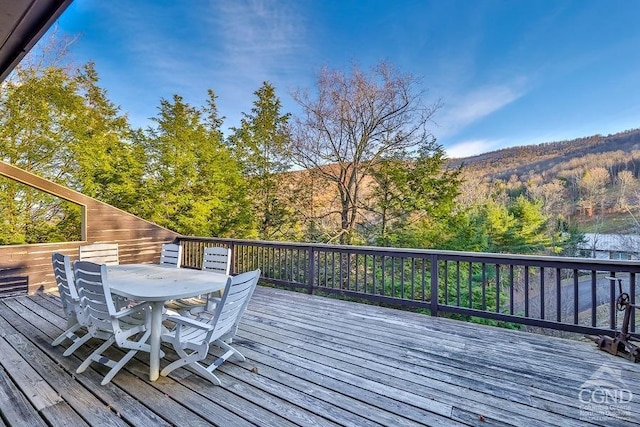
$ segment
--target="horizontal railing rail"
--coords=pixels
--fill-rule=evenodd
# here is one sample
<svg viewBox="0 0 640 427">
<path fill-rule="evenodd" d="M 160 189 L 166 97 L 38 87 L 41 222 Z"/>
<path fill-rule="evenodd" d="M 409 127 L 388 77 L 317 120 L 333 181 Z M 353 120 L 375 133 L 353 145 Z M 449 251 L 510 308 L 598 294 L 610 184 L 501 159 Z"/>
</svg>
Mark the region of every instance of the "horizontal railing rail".
<svg viewBox="0 0 640 427">
<path fill-rule="evenodd" d="M 262 269 L 262 280 L 274 285 L 301 288 L 310 293 L 331 293 L 374 302 L 425 310 L 435 316 L 444 314 L 463 319 L 475 318 L 502 324 L 503 326 L 522 325 L 593 335 L 606 334 L 611 336 L 620 325 L 622 314 L 615 305 L 619 295 L 617 279 L 622 279 L 624 293 L 629 293 L 632 304 L 636 301 L 636 278 L 640 270 L 640 263 L 628 261 L 525 255 L 477 253 L 449 251 L 257 241 L 213 238 L 179 237 L 183 247 L 184 267 L 201 268 L 202 250 L 207 246 L 223 246 L 232 248 L 232 271 L 238 273 L 257 268 Z M 635 334 L 635 313 L 631 314 L 630 331 Z"/>
</svg>

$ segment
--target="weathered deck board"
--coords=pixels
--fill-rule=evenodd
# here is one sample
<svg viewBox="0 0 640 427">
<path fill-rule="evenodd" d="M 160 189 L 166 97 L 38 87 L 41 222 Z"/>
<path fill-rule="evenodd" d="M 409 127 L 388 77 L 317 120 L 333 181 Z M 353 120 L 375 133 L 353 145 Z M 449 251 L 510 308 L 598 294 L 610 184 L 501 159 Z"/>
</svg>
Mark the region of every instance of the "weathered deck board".
<svg viewBox="0 0 640 427">
<path fill-rule="evenodd" d="M 74 370 L 99 342 L 92 340 L 70 357 L 61 356 L 68 343 L 54 348 L 49 344 L 66 325 L 58 297 L 49 293 L 0 300 L 0 425 L 103 425 L 336 426 L 418 426 L 422 425 L 531 426 L 628 426 L 640 424 L 640 366 L 597 350 L 594 344 L 435 318 L 413 313 L 260 287 L 255 293 L 234 343 L 249 360 L 241 363 L 230 360 L 218 370 L 223 386 L 215 387 L 188 369 L 177 369 L 170 377 L 148 382 L 148 356 L 140 352 L 107 386 L 99 386 L 106 369 L 94 365 L 84 373 L 76 375 Z M 580 420 L 580 387 L 602 367 L 625 373 L 623 385 L 632 393 L 633 399 L 625 404 L 631 417 Z M 176 358 L 171 349 L 166 346 L 162 366 Z M 116 348 L 111 351 L 116 358 L 123 353 Z"/>
</svg>

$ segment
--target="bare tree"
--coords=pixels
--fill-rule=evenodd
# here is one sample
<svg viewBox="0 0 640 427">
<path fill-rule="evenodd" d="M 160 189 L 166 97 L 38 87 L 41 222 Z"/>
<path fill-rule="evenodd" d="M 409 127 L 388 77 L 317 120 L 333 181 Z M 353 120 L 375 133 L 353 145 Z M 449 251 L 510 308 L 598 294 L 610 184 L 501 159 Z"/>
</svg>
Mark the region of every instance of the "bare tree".
<svg viewBox="0 0 640 427">
<path fill-rule="evenodd" d="M 603 214 L 604 202 L 606 194 L 606 187 L 610 178 L 608 170 L 602 167 L 597 167 L 586 171 L 578 183 L 582 193 L 584 205 L 588 212 L 589 217 L 593 214 L 597 205 L 600 205 L 600 214 Z"/>
<path fill-rule="evenodd" d="M 617 206 L 620 210 L 625 211 L 629 209 L 628 197 L 627 195 L 632 185 L 635 180 L 634 176 L 632 172 L 628 170 L 623 170 L 617 173 L 616 182 L 618 189 L 618 195 Z"/>
<path fill-rule="evenodd" d="M 389 64 L 382 62 L 366 73 L 354 65 L 349 75 L 341 71 L 322 68 L 316 83 L 317 95 L 312 95 L 307 91 L 298 90 L 291 95 L 302 108 L 302 115 L 294 121 L 292 128 L 295 161 L 299 166 L 316 173 L 336 187 L 340 202 L 335 213 L 340 215 L 340 225 L 335 237 L 343 244 L 351 243 L 354 229 L 360 216 L 363 181 L 384 158 L 406 150 L 412 150 L 434 139 L 427 127 L 440 103 L 424 105 L 424 91 L 417 89 L 418 80 L 409 74 L 402 74 Z"/>
<path fill-rule="evenodd" d="M 556 222 L 559 218 L 563 218 L 567 212 L 568 191 L 563 181 L 556 179 L 550 181 L 539 185 L 529 185 L 527 190 L 532 199 L 542 201 L 542 212 L 547 216 L 554 219 Z"/>
</svg>

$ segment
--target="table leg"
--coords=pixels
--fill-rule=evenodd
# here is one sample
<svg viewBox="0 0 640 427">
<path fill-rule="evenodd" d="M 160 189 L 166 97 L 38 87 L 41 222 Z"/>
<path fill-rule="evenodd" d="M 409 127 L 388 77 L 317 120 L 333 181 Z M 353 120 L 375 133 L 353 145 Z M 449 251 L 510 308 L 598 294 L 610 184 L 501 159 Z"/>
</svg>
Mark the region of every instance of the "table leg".
<svg viewBox="0 0 640 427">
<path fill-rule="evenodd" d="M 151 303 L 152 317 L 151 321 L 150 350 L 150 381 L 154 381 L 158 379 L 159 375 L 159 363 L 160 355 L 162 320 L 162 315 L 164 304 L 162 301 L 155 301 Z"/>
</svg>

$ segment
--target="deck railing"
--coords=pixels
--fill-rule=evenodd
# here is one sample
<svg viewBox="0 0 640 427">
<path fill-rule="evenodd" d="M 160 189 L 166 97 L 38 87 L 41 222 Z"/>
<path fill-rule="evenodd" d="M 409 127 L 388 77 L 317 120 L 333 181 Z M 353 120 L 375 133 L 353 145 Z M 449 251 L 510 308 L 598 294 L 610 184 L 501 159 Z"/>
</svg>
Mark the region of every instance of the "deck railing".
<svg viewBox="0 0 640 427">
<path fill-rule="evenodd" d="M 623 289 L 635 304 L 637 275 L 640 271 L 640 262 L 543 256 L 478 253 L 447 251 L 256 241 L 228 239 L 181 237 L 185 267 L 200 268 L 203 248 L 207 246 L 223 246 L 232 248 L 232 270 L 237 273 L 256 268 L 262 269 L 262 281 L 278 286 L 302 288 L 311 293 L 331 293 L 381 303 L 427 310 L 434 316 L 445 314 L 453 316 L 514 324 L 587 334 L 612 334 L 620 325 L 622 313 L 617 310 L 618 283 L 610 278 L 622 279 Z M 635 315 L 632 315 L 630 330 L 635 333 Z"/>
</svg>

